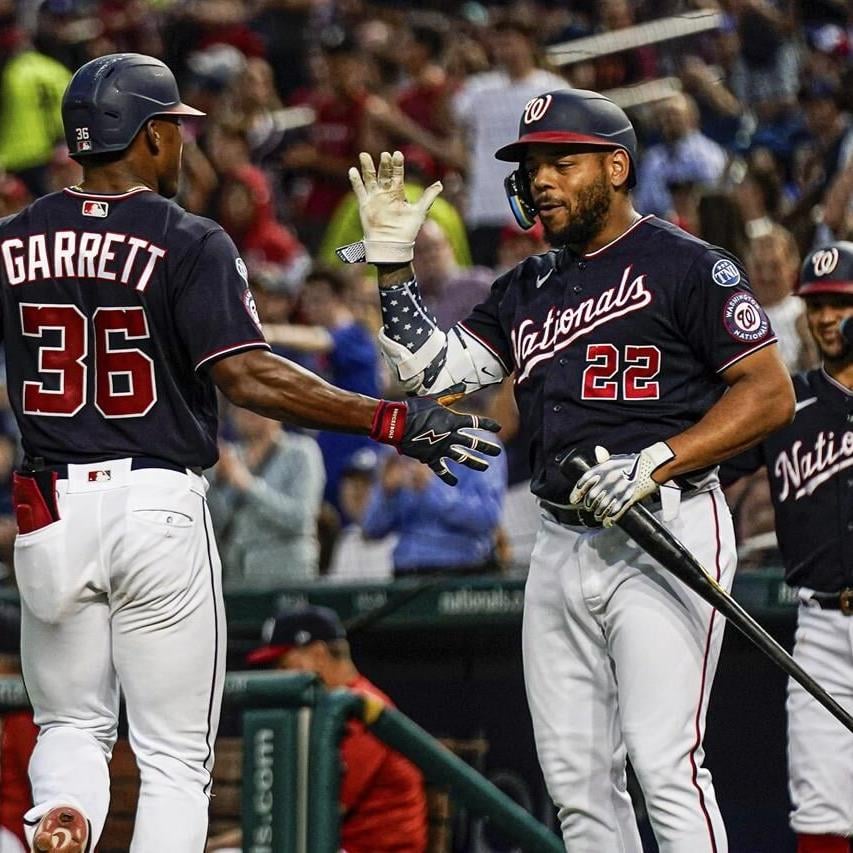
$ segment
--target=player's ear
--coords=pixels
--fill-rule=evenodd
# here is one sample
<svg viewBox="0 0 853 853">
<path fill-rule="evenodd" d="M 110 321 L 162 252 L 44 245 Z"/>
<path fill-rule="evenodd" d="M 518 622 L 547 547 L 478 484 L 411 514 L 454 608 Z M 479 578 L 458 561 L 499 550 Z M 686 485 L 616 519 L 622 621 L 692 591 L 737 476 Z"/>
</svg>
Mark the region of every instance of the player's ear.
<svg viewBox="0 0 853 853">
<path fill-rule="evenodd" d="M 156 154 L 160 150 L 161 144 L 161 136 L 157 121 L 152 119 L 146 122 L 145 129 L 146 140 L 152 154 Z"/>
<path fill-rule="evenodd" d="M 611 184 L 616 188 L 620 188 L 627 184 L 630 168 L 630 160 L 627 152 L 623 149 L 617 149 L 609 153 L 607 160 L 607 166 Z"/>
</svg>

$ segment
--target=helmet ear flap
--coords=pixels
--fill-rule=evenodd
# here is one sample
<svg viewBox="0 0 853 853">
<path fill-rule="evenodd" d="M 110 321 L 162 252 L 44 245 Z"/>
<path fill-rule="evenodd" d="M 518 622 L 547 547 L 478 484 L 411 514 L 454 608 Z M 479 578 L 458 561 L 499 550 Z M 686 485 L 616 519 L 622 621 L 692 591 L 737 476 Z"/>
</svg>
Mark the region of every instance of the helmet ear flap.
<svg viewBox="0 0 853 853">
<path fill-rule="evenodd" d="M 517 223 L 523 230 L 528 230 L 534 226 L 537 210 L 533 201 L 529 180 L 522 167 L 520 167 L 505 178 L 504 183 L 505 190 L 510 207 Z"/>
</svg>

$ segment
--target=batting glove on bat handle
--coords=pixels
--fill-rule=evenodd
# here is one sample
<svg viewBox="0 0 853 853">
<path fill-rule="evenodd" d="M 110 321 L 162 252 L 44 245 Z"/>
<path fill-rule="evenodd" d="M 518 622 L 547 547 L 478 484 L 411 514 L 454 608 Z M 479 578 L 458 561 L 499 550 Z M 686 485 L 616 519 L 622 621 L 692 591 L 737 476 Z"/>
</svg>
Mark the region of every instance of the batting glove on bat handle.
<svg viewBox="0 0 853 853">
<path fill-rule="evenodd" d="M 433 203 L 442 190 L 442 183 L 436 182 L 425 189 L 420 199 L 414 203 L 407 202 L 404 187 L 404 158 L 402 152 L 396 151 L 392 154 L 382 151 L 377 169 L 371 156 L 363 151 L 359 156 L 360 170 L 354 167 L 349 170 L 348 177 L 358 201 L 359 213 L 364 237 L 361 242 L 342 247 L 336 250 L 339 258 L 350 263 L 366 261 L 375 264 L 405 264 L 412 261 L 414 241 Z"/>
<path fill-rule="evenodd" d="M 492 419 L 457 413 L 426 396 L 402 402 L 380 401 L 375 412 L 370 435 L 373 439 L 396 447 L 398 452 L 427 464 L 447 485 L 456 485 L 458 479 L 447 467 L 446 460 L 451 459 L 477 471 L 485 471 L 489 463 L 481 455 L 496 456 L 501 452 L 500 446 L 481 436 L 470 434 L 471 430 L 499 431 L 500 425 Z"/>
<path fill-rule="evenodd" d="M 570 503 L 581 506 L 593 514 L 595 519 L 608 527 L 619 521 L 628 508 L 657 491 L 660 485 L 653 479 L 653 473 L 675 457 L 671 449 L 665 442 L 658 442 L 636 453 L 611 455 L 601 446 L 595 448 L 596 464 L 580 475 L 570 495 Z"/>
</svg>

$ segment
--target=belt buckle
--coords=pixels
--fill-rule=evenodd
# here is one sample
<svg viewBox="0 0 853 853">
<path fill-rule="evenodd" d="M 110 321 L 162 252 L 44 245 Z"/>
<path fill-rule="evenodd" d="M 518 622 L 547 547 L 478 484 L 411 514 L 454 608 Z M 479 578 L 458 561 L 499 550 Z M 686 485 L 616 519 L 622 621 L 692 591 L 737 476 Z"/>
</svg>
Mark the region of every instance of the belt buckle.
<svg viewBox="0 0 853 853">
<path fill-rule="evenodd" d="M 853 615 L 853 588 L 846 588 L 840 592 L 839 596 L 840 608 L 841 612 L 848 616 Z"/>
</svg>

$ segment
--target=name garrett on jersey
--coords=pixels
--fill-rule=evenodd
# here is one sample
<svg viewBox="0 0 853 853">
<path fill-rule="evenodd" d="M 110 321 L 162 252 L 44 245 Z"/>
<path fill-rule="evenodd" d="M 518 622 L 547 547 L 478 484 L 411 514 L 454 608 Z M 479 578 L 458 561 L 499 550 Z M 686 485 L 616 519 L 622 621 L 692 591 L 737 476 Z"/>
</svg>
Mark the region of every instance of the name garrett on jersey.
<svg viewBox="0 0 853 853">
<path fill-rule="evenodd" d="M 61 230 L 54 233 L 50 243 L 48 235 L 40 234 L 9 238 L 0 243 L 0 255 L 8 282 L 13 286 L 28 284 L 44 280 L 79 279 L 96 279 L 120 283 L 140 291 L 145 290 L 157 266 L 167 254 L 167 250 L 145 239 L 131 235 L 111 232 L 104 233 L 70 230 Z"/>
</svg>

